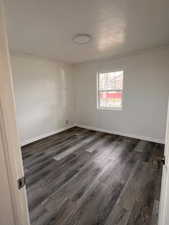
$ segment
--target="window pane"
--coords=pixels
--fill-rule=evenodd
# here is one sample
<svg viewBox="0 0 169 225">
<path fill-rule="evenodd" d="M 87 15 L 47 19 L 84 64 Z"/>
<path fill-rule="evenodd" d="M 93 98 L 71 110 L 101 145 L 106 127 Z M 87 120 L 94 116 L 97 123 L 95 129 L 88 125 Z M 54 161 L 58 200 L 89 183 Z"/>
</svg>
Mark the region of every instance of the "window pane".
<svg viewBox="0 0 169 225">
<path fill-rule="evenodd" d="M 123 71 L 119 71 L 115 72 L 105 73 L 100 73 L 99 76 L 99 90 L 122 90 L 123 88 Z"/>
<path fill-rule="evenodd" d="M 117 107 L 117 108 L 122 106 L 122 91 L 101 91 L 99 92 L 100 106 L 102 108 L 112 108 Z"/>
</svg>

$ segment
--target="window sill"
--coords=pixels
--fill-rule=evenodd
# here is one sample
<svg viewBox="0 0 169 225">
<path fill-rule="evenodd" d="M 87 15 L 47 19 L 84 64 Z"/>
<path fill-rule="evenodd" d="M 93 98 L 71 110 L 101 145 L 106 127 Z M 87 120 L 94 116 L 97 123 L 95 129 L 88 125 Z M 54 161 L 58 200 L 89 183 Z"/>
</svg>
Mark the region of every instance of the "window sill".
<svg viewBox="0 0 169 225">
<path fill-rule="evenodd" d="M 108 108 L 104 107 L 106 108 L 102 107 L 98 107 L 97 110 L 106 111 L 122 111 L 122 107 L 116 107 Z"/>
</svg>

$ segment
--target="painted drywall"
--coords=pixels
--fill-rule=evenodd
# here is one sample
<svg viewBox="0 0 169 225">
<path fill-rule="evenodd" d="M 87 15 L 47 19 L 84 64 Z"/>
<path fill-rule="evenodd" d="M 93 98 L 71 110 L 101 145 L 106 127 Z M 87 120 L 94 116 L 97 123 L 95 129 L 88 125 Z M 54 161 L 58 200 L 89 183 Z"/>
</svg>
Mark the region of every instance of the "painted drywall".
<svg viewBox="0 0 169 225">
<path fill-rule="evenodd" d="M 160 142 L 164 142 L 165 137 L 166 117 L 169 89 L 169 48 L 162 48 L 160 49 L 156 49 L 149 51 L 143 51 L 133 55 L 129 55 L 122 58 L 95 61 L 81 64 L 74 66 L 75 73 L 74 80 L 76 88 L 76 124 L 108 131 L 113 133 L 122 134 L 129 136 L 138 137 L 145 139 L 152 140 Z M 97 110 L 96 91 L 96 76 L 98 72 L 118 71 L 119 70 L 124 70 L 124 88 L 123 107 L 121 111 L 115 110 Z"/>
<path fill-rule="evenodd" d="M 12 54 L 11 58 L 12 70 L 13 75 L 15 96 L 16 100 L 17 118 L 17 122 L 19 129 L 20 134 L 21 144 L 26 144 L 41 137 L 47 136 L 73 124 L 74 118 L 74 102 L 73 93 L 72 74 L 72 70 L 71 66 L 60 63 L 43 58 L 36 57 L 29 55 Z M 67 125 L 66 120 L 70 121 Z"/>
</svg>

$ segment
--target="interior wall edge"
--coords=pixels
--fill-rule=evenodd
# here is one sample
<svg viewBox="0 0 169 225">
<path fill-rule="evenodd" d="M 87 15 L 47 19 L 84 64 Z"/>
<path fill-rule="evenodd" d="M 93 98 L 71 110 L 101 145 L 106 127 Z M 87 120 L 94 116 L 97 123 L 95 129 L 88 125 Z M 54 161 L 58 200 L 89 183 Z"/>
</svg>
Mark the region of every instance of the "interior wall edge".
<svg viewBox="0 0 169 225">
<path fill-rule="evenodd" d="M 69 129 L 77 125 L 72 125 L 70 126 L 64 127 L 56 130 L 54 131 L 49 132 L 33 138 L 30 138 L 21 142 L 21 147 L 26 146 L 24 145 L 30 144 L 34 142 L 42 139 L 53 135 Z"/>
<path fill-rule="evenodd" d="M 76 67 L 81 66 L 86 64 L 101 63 L 99 62 L 103 63 L 108 61 L 112 61 L 125 60 L 126 58 L 138 56 L 146 54 L 153 53 L 155 54 L 156 52 L 163 51 L 168 51 L 169 49 L 169 42 L 168 44 L 156 46 L 150 47 L 149 48 L 137 49 L 138 50 L 128 52 L 114 56 L 113 55 L 108 57 L 94 59 L 92 60 L 87 60 L 83 62 L 73 63 L 71 65 Z"/>
<path fill-rule="evenodd" d="M 103 132 L 111 134 L 120 135 L 126 137 L 134 138 L 147 141 L 158 143 L 163 144 L 165 144 L 165 140 L 161 139 L 158 139 L 150 137 L 141 136 L 127 133 L 123 132 L 121 132 L 114 130 L 110 130 L 112 131 L 105 129 L 99 128 L 91 126 L 79 124 L 76 124 L 75 126 L 83 128 L 92 130 L 97 131 Z"/>
<path fill-rule="evenodd" d="M 75 66 L 73 65 L 75 64 L 71 63 L 58 59 L 41 55 L 29 53 L 29 52 L 22 51 L 18 51 L 10 48 L 10 56 L 23 57 L 31 57 L 37 59 L 35 58 L 39 58 L 39 59 L 51 62 L 61 65 L 62 65 Z"/>
</svg>

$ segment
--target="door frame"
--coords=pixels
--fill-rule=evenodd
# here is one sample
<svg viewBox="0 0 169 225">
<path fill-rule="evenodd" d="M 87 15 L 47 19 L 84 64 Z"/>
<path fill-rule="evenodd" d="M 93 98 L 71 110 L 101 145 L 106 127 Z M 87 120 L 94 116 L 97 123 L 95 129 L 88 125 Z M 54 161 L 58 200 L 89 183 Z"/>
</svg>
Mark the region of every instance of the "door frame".
<svg viewBox="0 0 169 225">
<path fill-rule="evenodd" d="M 24 176 L 23 164 L 20 145 L 19 143 L 18 132 L 16 122 L 16 110 L 14 94 L 13 87 L 12 72 L 11 67 L 6 28 L 5 15 L 4 4 L 3 0 L 0 0 L 0 134 L 1 150 L 4 156 L 5 165 L 7 173 L 8 187 L 10 192 L 11 206 L 13 215 L 14 225 L 30 225 L 28 207 L 27 201 L 26 188 L 18 189 L 18 184 L 17 180 Z"/>
<path fill-rule="evenodd" d="M 169 215 L 166 213 L 169 212 L 169 99 L 168 101 L 167 117 L 166 124 L 166 128 L 165 145 L 164 153 L 165 159 L 165 163 L 163 166 L 162 175 L 161 190 L 160 201 L 159 212 L 159 216 L 158 225 L 169 225 L 169 221 L 166 221 L 169 219 Z"/>
</svg>

